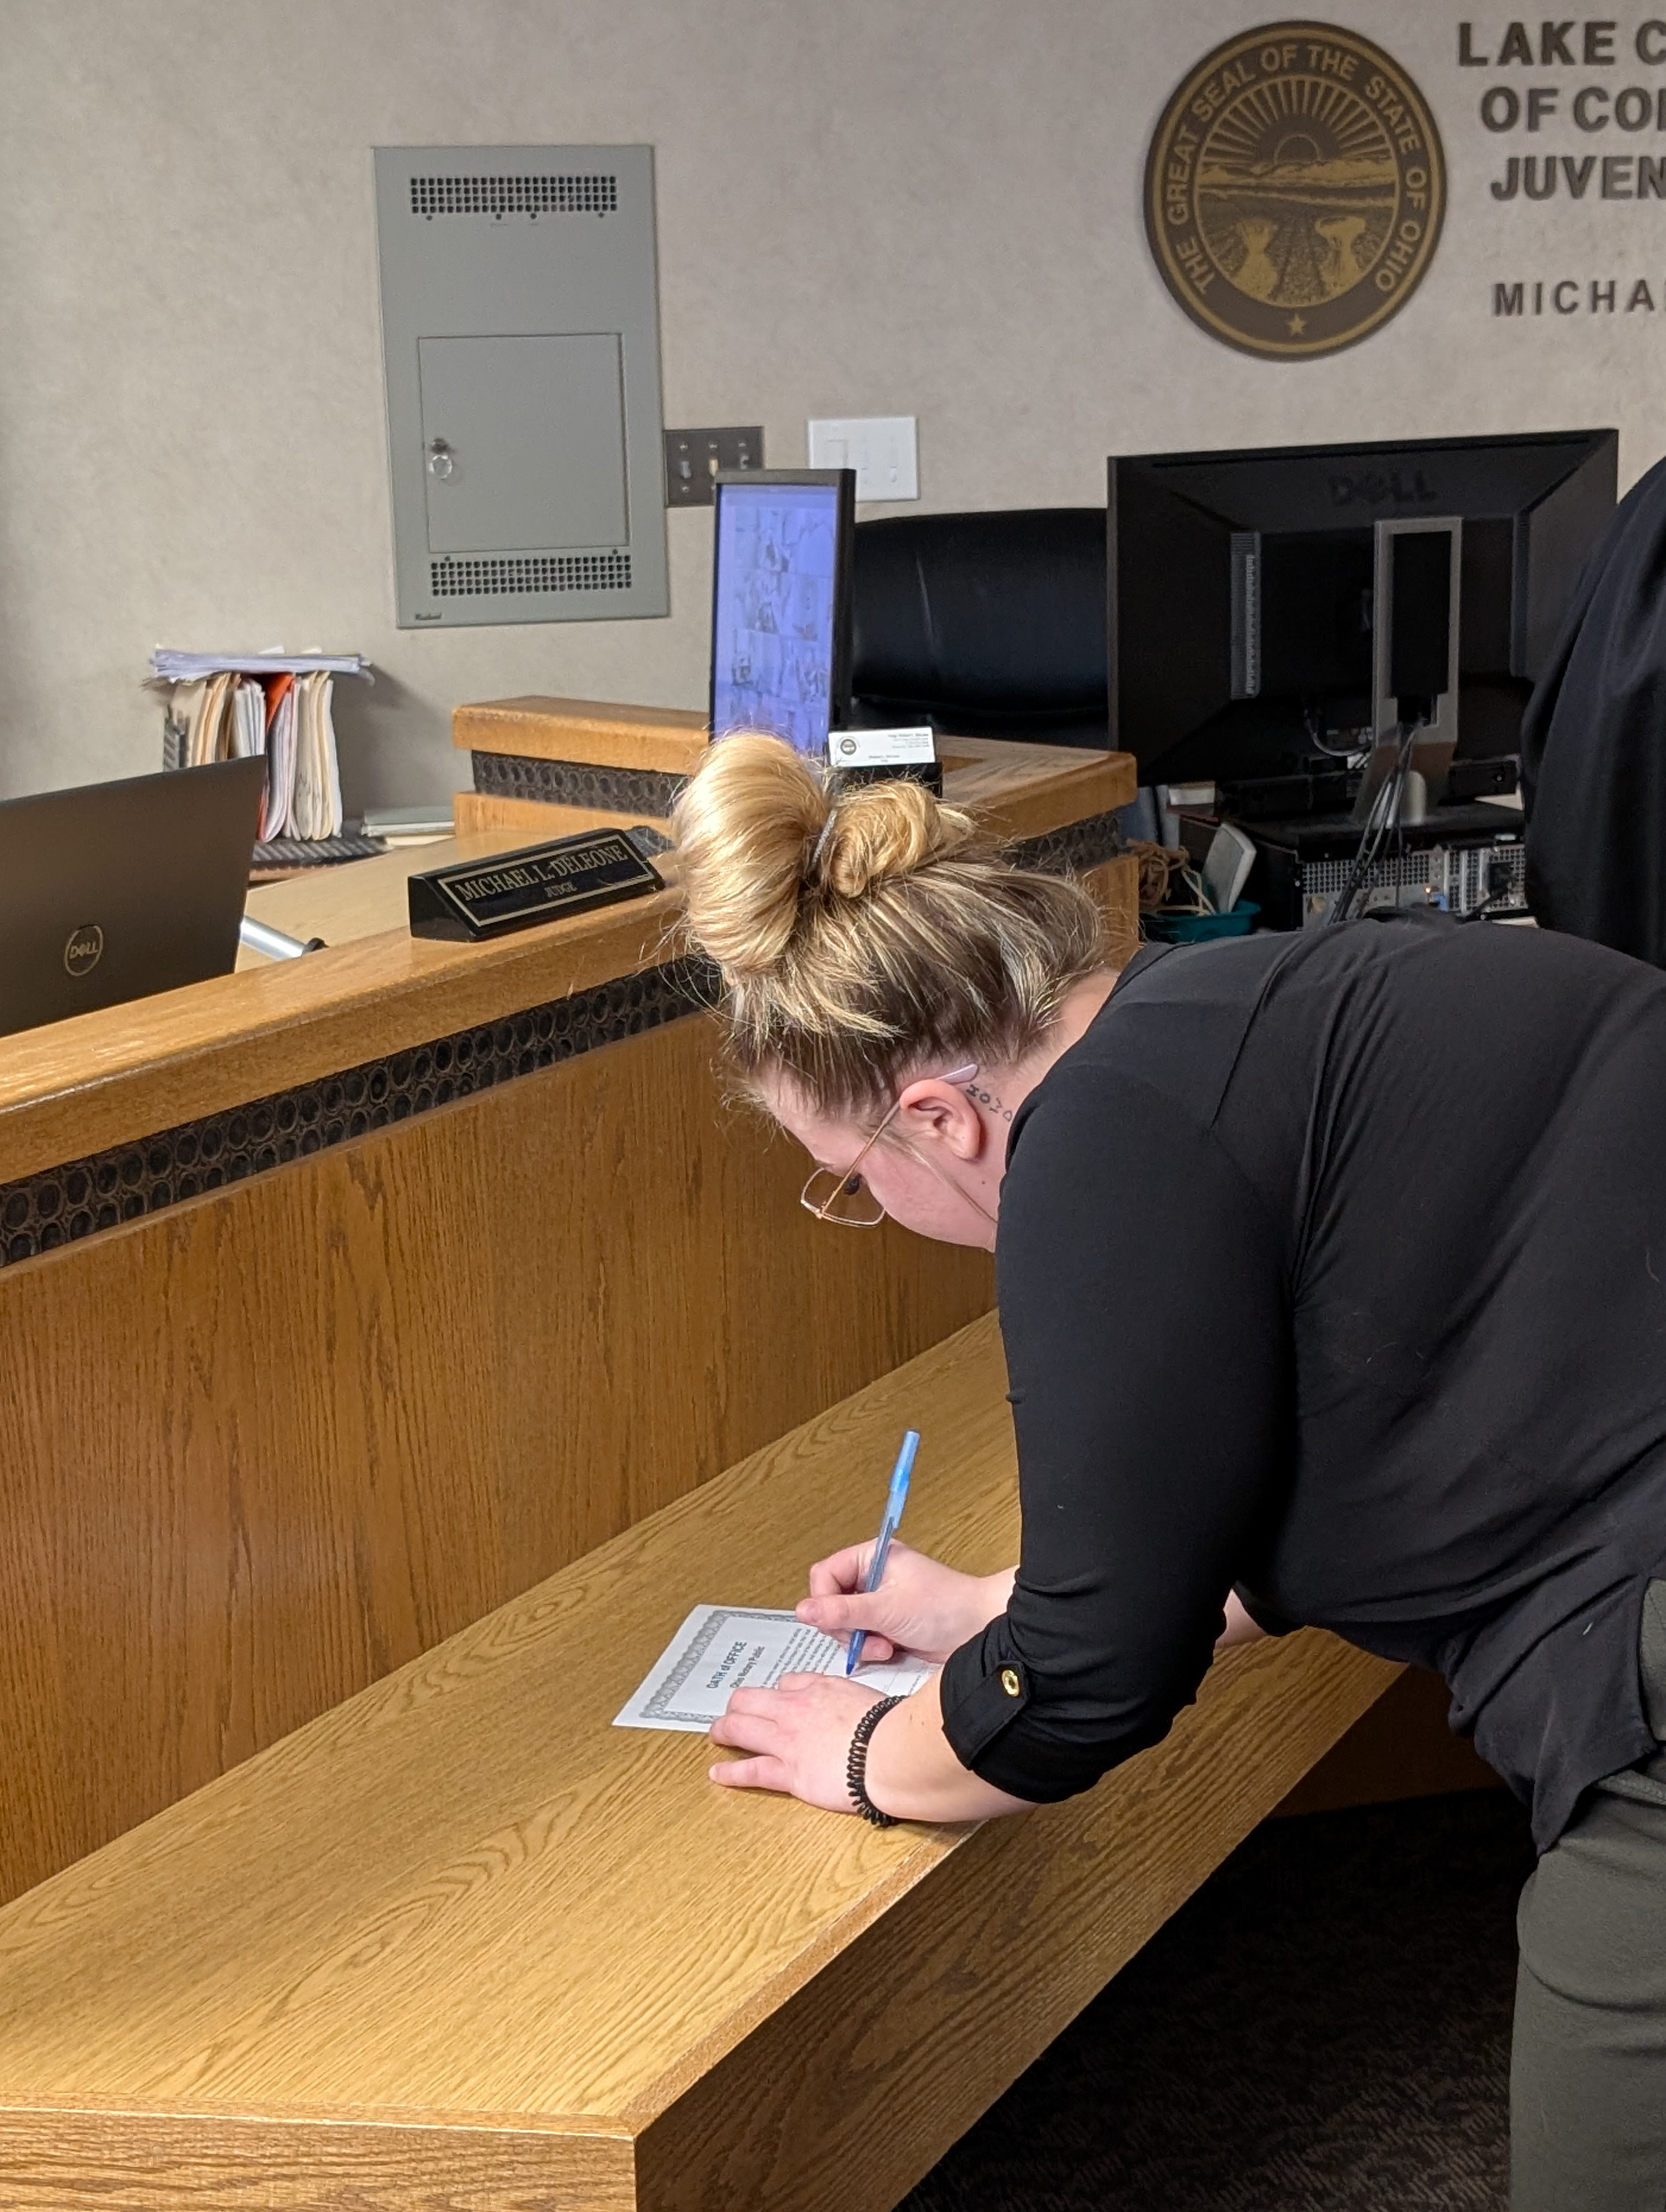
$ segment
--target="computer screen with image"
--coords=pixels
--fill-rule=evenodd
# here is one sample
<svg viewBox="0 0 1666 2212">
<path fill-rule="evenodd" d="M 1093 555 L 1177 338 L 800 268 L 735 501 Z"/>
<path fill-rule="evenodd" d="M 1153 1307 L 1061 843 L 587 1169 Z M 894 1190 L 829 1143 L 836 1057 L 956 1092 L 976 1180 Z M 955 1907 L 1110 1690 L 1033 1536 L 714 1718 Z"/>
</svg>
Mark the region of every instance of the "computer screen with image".
<svg viewBox="0 0 1666 2212">
<path fill-rule="evenodd" d="M 850 549 L 854 513 L 853 472 L 836 471 L 798 473 L 760 471 L 719 478 L 715 489 L 715 535 L 710 731 L 715 738 L 745 728 L 776 734 L 810 756 L 824 756 L 829 732 L 844 720 L 848 708 L 850 622 Z"/>
</svg>

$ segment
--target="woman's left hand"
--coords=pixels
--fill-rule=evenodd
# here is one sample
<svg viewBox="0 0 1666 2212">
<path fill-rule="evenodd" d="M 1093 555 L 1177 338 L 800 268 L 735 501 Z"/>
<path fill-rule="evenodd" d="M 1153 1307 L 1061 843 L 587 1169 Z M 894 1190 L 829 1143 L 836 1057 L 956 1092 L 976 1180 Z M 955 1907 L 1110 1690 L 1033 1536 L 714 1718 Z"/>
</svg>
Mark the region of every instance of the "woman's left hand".
<svg viewBox="0 0 1666 2212">
<path fill-rule="evenodd" d="M 878 1700 L 873 1689 L 839 1676 L 794 1673 L 783 1677 L 776 1688 L 738 1689 L 709 1733 L 713 1743 L 749 1755 L 711 1765 L 710 1779 L 731 1788 L 761 1788 L 791 1794 L 826 1811 L 851 1814 L 855 1809 L 847 1785 L 846 1767 L 852 1735 L 864 1711 Z"/>
</svg>

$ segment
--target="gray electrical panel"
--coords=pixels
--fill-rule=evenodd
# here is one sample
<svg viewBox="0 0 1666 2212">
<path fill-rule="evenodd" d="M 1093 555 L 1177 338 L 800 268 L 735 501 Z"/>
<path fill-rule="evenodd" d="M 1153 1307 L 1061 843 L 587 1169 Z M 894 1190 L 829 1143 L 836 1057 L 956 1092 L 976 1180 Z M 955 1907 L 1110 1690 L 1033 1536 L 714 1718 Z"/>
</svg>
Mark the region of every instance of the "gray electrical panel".
<svg viewBox="0 0 1666 2212">
<path fill-rule="evenodd" d="M 409 628 L 664 616 L 668 608 L 652 148 L 619 147 L 376 149 L 379 249 L 398 626 Z"/>
</svg>

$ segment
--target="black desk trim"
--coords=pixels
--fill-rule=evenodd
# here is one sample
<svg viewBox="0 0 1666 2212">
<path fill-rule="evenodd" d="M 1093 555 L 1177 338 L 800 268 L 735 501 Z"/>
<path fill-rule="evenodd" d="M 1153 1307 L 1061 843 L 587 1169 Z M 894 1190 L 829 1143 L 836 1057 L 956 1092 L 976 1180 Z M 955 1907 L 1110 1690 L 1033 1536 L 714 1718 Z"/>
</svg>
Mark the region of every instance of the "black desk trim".
<svg viewBox="0 0 1666 2212">
<path fill-rule="evenodd" d="M 672 773 L 603 766 L 589 763 L 477 750 L 471 753 L 473 787 L 477 793 L 661 818 L 666 816 L 689 779 Z"/>
<path fill-rule="evenodd" d="M 706 963 L 686 957 L 477 1026 L 0 1185 L 0 1268 L 34 1257 L 453 1102 L 708 1007 L 715 998 L 715 976 Z M 1119 847 L 1116 814 L 1094 816 L 1007 848 L 1014 864 L 1044 873 L 1079 873 L 1112 858 Z M 597 769 L 587 773 L 624 777 L 635 772 Z M 568 764 L 533 762 L 539 769 Z"/>
<path fill-rule="evenodd" d="M 699 1011 L 711 1002 L 713 978 L 702 962 L 678 960 L 400 1051 L 0 1186 L 0 1267 L 16 1263 L 383 1128 Z"/>
<path fill-rule="evenodd" d="M 477 750 L 471 755 L 476 793 L 666 818 L 688 780 L 672 773 L 605 767 L 583 763 Z M 1085 818 L 1010 847 L 1009 856 L 1017 866 L 1044 872 L 1081 872 L 1113 857 L 1121 846 L 1116 811 Z"/>
</svg>

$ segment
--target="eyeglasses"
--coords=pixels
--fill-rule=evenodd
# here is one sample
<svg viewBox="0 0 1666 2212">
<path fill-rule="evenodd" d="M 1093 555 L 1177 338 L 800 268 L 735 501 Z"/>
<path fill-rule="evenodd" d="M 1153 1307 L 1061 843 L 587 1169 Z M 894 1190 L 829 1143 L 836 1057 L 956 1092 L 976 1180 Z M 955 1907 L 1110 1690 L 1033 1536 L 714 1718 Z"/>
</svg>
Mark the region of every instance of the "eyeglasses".
<svg viewBox="0 0 1666 2212">
<path fill-rule="evenodd" d="M 845 1170 L 818 1168 L 808 1178 L 800 1194 L 800 1204 L 818 1220 L 836 1225 L 859 1227 L 879 1226 L 886 1218 L 886 1212 L 860 1171 L 870 1151 L 879 1140 L 902 1109 L 900 1095 Z M 938 1079 L 956 1085 L 970 1082 L 979 1072 L 975 1062 L 946 1073 Z M 947 1184 L 947 1179 L 930 1159 L 923 1162 Z"/>
</svg>

